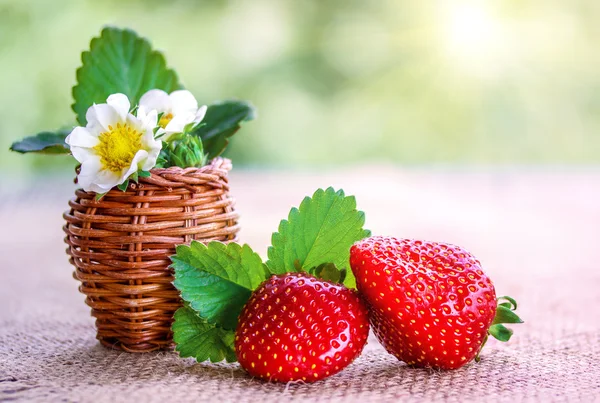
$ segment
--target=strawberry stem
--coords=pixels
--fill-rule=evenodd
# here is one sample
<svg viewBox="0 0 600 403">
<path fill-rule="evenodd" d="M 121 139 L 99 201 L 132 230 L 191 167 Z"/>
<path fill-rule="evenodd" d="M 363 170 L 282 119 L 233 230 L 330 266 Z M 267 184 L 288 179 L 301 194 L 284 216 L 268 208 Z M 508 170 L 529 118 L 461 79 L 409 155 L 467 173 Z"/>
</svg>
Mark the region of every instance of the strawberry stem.
<svg viewBox="0 0 600 403">
<path fill-rule="evenodd" d="M 498 303 L 495 317 L 481 346 L 475 358 L 476 363 L 480 361 L 480 354 L 490 335 L 500 341 L 505 342 L 509 341 L 513 333 L 513 331 L 502 324 L 505 323 L 523 323 L 523 320 L 514 312 L 517 308 L 517 302 L 512 298 L 508 296 L 502 296 L 497 299 Z"/>
</svg>

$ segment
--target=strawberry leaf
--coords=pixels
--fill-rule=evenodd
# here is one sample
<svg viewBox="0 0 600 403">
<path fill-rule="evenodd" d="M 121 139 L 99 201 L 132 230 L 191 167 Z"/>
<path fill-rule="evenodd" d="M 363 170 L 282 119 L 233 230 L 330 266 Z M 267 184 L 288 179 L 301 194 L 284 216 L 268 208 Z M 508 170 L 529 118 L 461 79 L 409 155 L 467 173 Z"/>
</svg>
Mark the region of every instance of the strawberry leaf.
<svg viewBox="0 0 600 403">
<path fill-rule="evenodd" d="M 500 341 L 507 342 L 511 337 L 513 333 L 514 332 L 510 329 L 501 324 L 497 324 L 493 325 L 489 328 L 488 333 L 495 338 Z"/>
<path fill-rule="evenodd" d="M 311 198 L 307 197 L 303 200 L 299 208 L 293 208 L 290 212 L 287 220 L 281 220 L 278 231 L 272 235 L 272 245 L 268 250 L 268 258 L 267 265 L 271 272 L 278 274 L 289 272 L 306 271 L 327 263 L 332 263 L 335 267 L 348 271 L 344 284 L 350 287 L 355 287 L 355 278 L 349 268 L 350 247 L 357 241 L 369 236 L 371 232 L 362 228 L 366 219 L 364 213 L 356 209 L 356 202 L 353 196 L 346 197 L 342 190 L 336 191 L 331 187 L 326 190 L 318 189 Z"/>
<path fill-rule="evenodd" d="M 480 354 L 488 339 L 488 334 L 500 341 L 505 342 L 509 341 L 513 334 L 513 330 L 506 327 L 501 323 L 524 323 L 522 319 L 514 312 L 517 308 L 517 304 L 516 300 L 508 296 L 504 296 L 497 298 L 498 304 L 495 316 L 486 336 L 475 358 L 476 362 L 480 362 Z M 499 302 L 504 300 L 508 302 Z"/>
<path fill-rule="evenodd" d="M 174 317 L 175 320 L 172 326 L 176 348 L 181 357 L 193 357 L 199 362 L 210 360 L 212 362 L 219 362 L 225 359 L 228 363 L 237 361 L 234 346 L 235 334 L 233 330 L 225 330 L 207 322 L 198 316 L 196 312 L 187 306 L 184 306 L 176 311 Z"/>
<path fill-rule="evenodd" d="M 503 296 L 497 298 L 498 301 L 505 300 L 508 302 L 503 302 L 498 305 L 504 306 L 512 310 L 516 310 L 517 308 L 517 303 L 515 299 L 511 297 L 507 296 Z"/>
<path fill-rule="evenodd" d="M 202 123 L 192 130 L 192 134 L 201 138 L 204 148 L 209 160 L 214 158 L 221 154 L 225 149 L 229 141 L 228 138 L 234 135 L 240 128 L 240 122 L 252 120 L 256 117 L 255 107 L 246 101 L 230 100 L 219 102 L 209 105 Z"/>
<path fill-rule="evenodd" d="M 512 310 L 501 304 L 497 306 L 496 314 L 493 321 L 493 324 L 506 323 L 523 323 L 523 320 Z"/>
<path fill-rule="evenodd" d="M 348 271 L 344 269 L 340 270 L 334 264 L 330 263 L 325 263 L 318 266 L 308 270 L 308 272 L 318 278 L 335 283 L 343 283 Z"/>
<path fill-rule="evenodd" d="M 69 146 L 64 142 L 71 130 L 59 130 L 55 132 L 41 132 L 33 136 L 27 137 L 19 141 L 15 142 L 11 145 L 10 150 L 21 153 L 33 153 L 31 152 L 46 154 L 66 154 L 70 152 Z"/>
<path fill-rule="evenodd" d="M 268 272 L 259 255 L 254 252 L 248 245 L 241 246 L 236 243 L 225 244 L 214 241 L 206 245 L 194 240 L 190 246 L 179 245 L 176 250 L 176 254 L 171 257 L 172 266 L 175 270 L 175 278 L 174 285 L 181 293 L 182 297 L 198 315 L 209 323 L 231 330 L 236 328 L 239 314 L 255 288 L 268 277 Z"/>
<path fill-rule="evenodd" d="M 129 183 L 129 178 L 122 183 L 118 185 L 117 186 L 118 189 L 123 192 L 127 191 L 127 190 Z"/>
<path fill-rule="evenodd" d="M 82 53 L 82 65 L 77 71 L 77 85 L 73 87 L 72 93 L 75 101 L 72 107 L 77 115 L 77 119 L 81 126 L 85 126 L 87 109 L 94 103 L 104 103 L 110 94 L 121 93 L 127 95 L 133 108 L 138 102 L 141 96 L 150 89 L 162 89 L 168 93 L 181 88 L 175 71 L 167 68 L 165 60 L 161 53 L 152 49 L 150 43 L 145 39 L 140 37 L 132 30 L 107 27 L 102 30 L 100 37 L 93 38 L 90 44 L 90 50 Z"/>
</svg>

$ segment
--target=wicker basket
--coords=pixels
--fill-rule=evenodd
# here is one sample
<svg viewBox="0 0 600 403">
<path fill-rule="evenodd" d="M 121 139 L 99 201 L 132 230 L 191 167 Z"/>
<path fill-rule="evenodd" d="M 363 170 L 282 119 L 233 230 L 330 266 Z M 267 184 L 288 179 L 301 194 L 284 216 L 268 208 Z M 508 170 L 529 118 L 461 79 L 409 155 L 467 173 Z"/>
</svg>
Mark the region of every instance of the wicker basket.
<svg viewBox="0 0 600 403">
<path fill-rule="evenodd" d="M 234 240 L 239 229 L 233 200 L 229 195 L 228 172 L 231 168 L 231 161 L 217 157 L 208 165 L 201 168 L 182 168 L 153 169 L 149 178 L 140 178 L 139 184 L 132 183 L 126 192 L 113 189 L 99 201 L 95 201 L 95 193 L 77 190 L 75 200 L 70 201 L 70 211 L 64 214 L 67 249 L 71 262 L 75 267 L 74 277 L 81 282 L 79 290 L 87 296 L 86 302 L 92 309 L 91 314 L 96 318 L 97 338 L 105 346 L 130 352 L 143 352 L 172 348 L 172 337 L 170 329 L 174 313 L 181 305 L 178 291 L 173 287 L 169 256 L 174 254 L 176 245 L 198 240 L 204 242 L 214 240 L 229 242 Z"/>
</svg>

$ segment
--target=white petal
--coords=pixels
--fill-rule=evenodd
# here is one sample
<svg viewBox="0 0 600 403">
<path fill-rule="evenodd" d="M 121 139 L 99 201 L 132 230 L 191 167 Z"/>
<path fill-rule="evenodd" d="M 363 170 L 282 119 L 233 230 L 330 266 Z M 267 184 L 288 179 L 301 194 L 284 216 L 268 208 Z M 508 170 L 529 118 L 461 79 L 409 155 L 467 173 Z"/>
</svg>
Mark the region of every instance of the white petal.
<svg viewBox="0 0 600 403">
<path fill-rule="evenodd" d="M 172 104 L 169 95 L 164 91 L 157 89 L 153 89 L 145 93 L 140 99 L 139 105 L 144 107 L 148 111 L 155 110 L 159 113 L 166 112 L 170 112 Z"/>
<path fill-rule="evenodd" d="M 65 141 L 69 146 L 74 147 L 86 147 L 90 148 L 96 146 L 99 141 L 96 133 L 86 128 L 78 126 L 74 128 L 70 134 L 66 137 Z"/>
<path fill-rule="evenodd" d="M 94 155 L 93 157 L 86 159 L 86 161 L 82 163 L 80 172 L 78 176 L 78 184 L 86 191 L 97 191 L 95 187 L 94 188 L 94 183 L 101 169 L 101 165 L 100 158 Z"/>
<path fill-rule="evenodd" d="M 182 113 L 190 112 L 196 114 L 198 108 L 198 104 L 196 99 L 190 91 L 184 90 L 173 91 L 169 96 L 172 104 L 172 111 L 175 116 Z"/>
<path fill-rule="evenodd" d="M 148 110 L 143 106 L 138 106 L 135 116 L 142 121 L 146 118 Z"/>
<path fill-rule="evenodd" d="M 132 114 L 128 114 L 126 118 L 126 123 L 132 128 L 138 131 L 143 132 L 145 131 L 142 120 L 138 117 L 137 117 Z M 147 116 L 143 117 L 147 119 Z"/>
<path fill-rule="evenodd" d="M 94 179 L 94 181 L 91 185 L 91 190 L 92 190 L 98 193 L 103 193 L 107 192 L 119 184 L 120 184 L 119 179 L 120 179 L 119 175 L 109 170 L 101 170 L 98 174 Z"/>
<path fill-rule="evenodd" d="M 71 152 L 73 156 L 76 160 L 82 164 L 84 164 L 87 160 L 92 158 L 97 157 L 97 155 L 92 148 L 82 147 L 71 147 Z"/>
<path fill-rule="evenodd" d="M 148 153 L 147 159 L 139 169 L 147 170 L 153 169 L 156 164 L 157 159 L 162 147 L 162 143 L 161 139 L 155 139 L 152 132 L 146 132 L 142 138 L 142 145 Z"/>
<path fill-rule="evenodd" d="M 137 111 L 135 116 L 142 122 L 144 122 L 147 118 L 150 111 L 150 113 L 154 110 L 148 110 L 146 107 L 142 106 L 138 106 Z"/>
<path fill-rule="evenodd" d="M 115 186 L 119 184 L 119 175 L 109 170 L 103 170 L 100 158 L 95 155 L 85 161 L 81 166 L 81 170 L 78 176 L 78 183 L 84 190 L 99 193 L 105 193 L 112 189 Z"/>
<path fill-rule="evenodd" d="M 130 166 L 122 171 L 119 180 L 118 184 L 122 183 L 131 175 L 139 170 L 144 163 L 148 156 L 148 152 L 145 150 L 139 150 L 135 155 Z"/>
<path fill-rule="evenodd" d="M 88 110 L 86 114 L 86 118 L 88 123 L 88 129 L 95 128 L 99 129 L 101 131 L 108 131 L 110 130 L 109 126 L 114 126 L 119 123 L 124 121 L 113 107 L 107 104 L 93 104 Z"/>
<path fill-rule="evenodd" d="M 142 140 L 142 145 L 147 152 L 147 158 L 139 168 L 143 170 L 147 171 L 153 168 L 156 164 L 157 159 L 159 154 L 162 147 L 162 143 L 161 139 L 155 139 L 151 131 L 148 131 L 143 135 Z"/>
<path fill-rule="evenodd" d="M 198 110 L 195 117 L 194 122 L 198 123 L 202 121 L 206 115 L 207 107 L 206 105 L 202 105 Z"/>
<path fill-rule="evenodd" d="M 158 124 L 158 114 L 156 110 L 152 110 L 148 113 L 146 113 L 145 108 L 141 107 L 142 111 L 142 117 L 138 112 L 138 118 L 140 119 L 142 128 L 144 130 L 153 130 Z"/>
<path fill-rule="evenodd" d="M 155 167 L 158 156 L 160 152 L 160 148 L 152 148 L 148 153 L 147 159 L 146 160 L 140 168 L 141 169 L 145 171 L 149 171 L 151 169 Z"/>
<path fill-rule="evenodd" d="M 178 114 L 174 115 L 173 119 L 169 122 L 165 128 L 165 130 L 168 134 L 177 133 L 182 133 L 186 125 L 194 121 L 195 113 L 185 112 Z"/>
<path fill-rule="evenodd" d="M 149 154 L 147 150 L 139 150 L 134 157 L 132 161 L 132 167 L 134 169 L 130 172 L 133 173 L 143 168 L 145 165 Z"/>
<path fill-rule="evenodd" d="M 109 186 L 104 187 L 96 184 L 91 184 L 88 189 L 83 188 L 85 189 L 83 190 L 95 192 L 99 194 L 103 194 L 106 193 L 111 190 L 113 186 L 107 187 Z"/>
<path fill-rule="evenodd" d="M 129 112 L 130 108 L 130 102 L 126 95 L 121 93 L 117 93 L 109 96 L 107 100 L 107 104 L 114 108 L 114 109 L 121 118 L 121 121 L 125 121 L 126 117 Z"/>
<path fill-rule="evenodd" d="M 156 139 L 154 136 L 153 132 L 150 130 L 146 130 L 142 136 L 141 140 L 142 146 L 142 148 L 146 150 L 156 149 L 160 150 L 162 147 L 162 143 L 161 139 Z"/>
</svg>

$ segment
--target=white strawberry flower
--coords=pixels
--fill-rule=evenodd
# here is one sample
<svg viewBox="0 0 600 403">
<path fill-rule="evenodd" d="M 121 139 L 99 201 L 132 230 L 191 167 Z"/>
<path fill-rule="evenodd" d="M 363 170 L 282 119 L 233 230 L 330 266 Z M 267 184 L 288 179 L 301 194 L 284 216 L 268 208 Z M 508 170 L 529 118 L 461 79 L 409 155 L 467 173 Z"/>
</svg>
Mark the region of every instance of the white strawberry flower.
<svg viewBox="0 0 600 403">
<path fill-rule="evenodd" d="M 134 173 L 140 170 L 148 171 L 155 166 L 162 146 L 161 141 L 154 138 L 154 130 L 157 125 L 157 114 L 155 110 L 148 113 L 143 110 L 138 111 L 137 117 L 130 113 L 130 102 L 126 95 L 118 93 L 108 97 L 106 104 L 94 104 L 87 111 L 86 115 L 87 125 L 83 127 L 75 127 L 65 140 L 69 146 L 72 154 L 81 164 L 81 168 L 78 178 L 78 184 L 86 191 L 105 193 L 114 187 L 123 183 Z"/>
<path fill-rule="evenodd" d="M 160 127 L 157 133 L 158 135 L 163 134 L 162 139 L 168 141 L 169 137 L 176 133 L 182 133 L 187 125 L 191 123 L 197 124 L 202 121 L 206 113 L 207 107 L 205 106 L 198 107 L 198 103 L 192 93 L 186 90 L 178 90 L 167 94 L 164 90 L 152 89 L 147 92 L 141 97 L 139 105 L 140 108 L 147 111 L 156 110 L 158 114 L 163 113 L 158 124 Z"/>
</svg>

